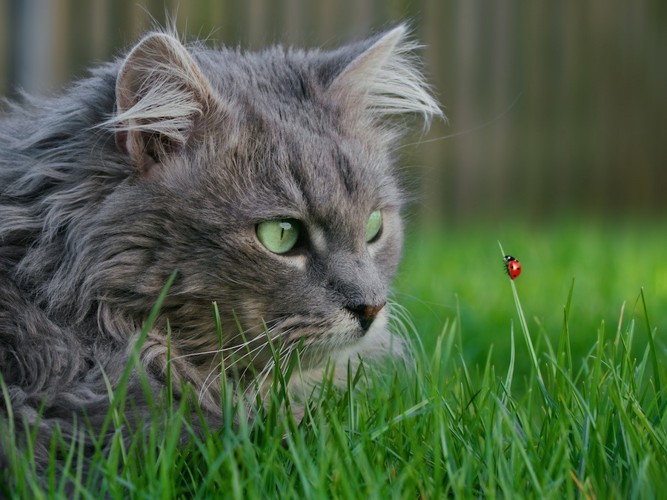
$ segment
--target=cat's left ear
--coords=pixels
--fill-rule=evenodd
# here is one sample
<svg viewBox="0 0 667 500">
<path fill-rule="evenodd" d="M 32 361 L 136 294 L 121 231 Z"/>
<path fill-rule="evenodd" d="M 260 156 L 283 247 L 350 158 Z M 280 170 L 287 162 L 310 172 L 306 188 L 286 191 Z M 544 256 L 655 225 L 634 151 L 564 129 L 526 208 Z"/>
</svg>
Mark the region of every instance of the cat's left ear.
<svg viewBox="0 0 667 500">
<path fill-rule="evenodd" d="M 141 174 L 147 174 L 152 165 L 163 162 L 167 155 L 177 154 L 182 150 L 193 131 L 196 118 L 203 116 L 217 101 L 212 88 L 187 50 L 177 38 L 169 34 L 159 32 L 147 35 L 132 49 L 125 59 L 117 76 L 116 89 L 116 114 L 108 123 L 114 127 L 118 148 L 129 155 L 133 164 Z"/>
<path fill-rule="evenodd" d="M 344 66 L 327 87 L 327 92 L 330 97 L 340 104 L 347 113 L 360 117 L 382 118 L 387 115 L 414 113 L 421 114 L 427 127 L 432 117 L 444 118 L 444 114 L 433 96 L 420 70 L 419 62 L 414 53 L 419 45 L 408 39 L 408 31 L 406 25 L 400 25 L 374 39 L 345 48 L 332 54 L 342 59 Z"/>
</svg>

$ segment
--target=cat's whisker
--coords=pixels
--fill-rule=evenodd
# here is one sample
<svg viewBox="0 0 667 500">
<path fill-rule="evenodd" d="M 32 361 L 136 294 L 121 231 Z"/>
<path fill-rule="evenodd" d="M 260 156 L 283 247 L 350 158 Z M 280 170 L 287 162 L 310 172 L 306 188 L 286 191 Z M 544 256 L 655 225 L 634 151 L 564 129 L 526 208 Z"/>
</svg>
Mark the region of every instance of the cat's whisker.
<svg viewBox="0 0 667 500">
<path fill-rule="evenodd" d="M 281 337 L 289 333 L 290 329 L 284 331 L 278 336 L 274 338 L 271 338 L 271 330 L 267 331 L 267 339 L 262 347 L 270 346 L 271 343 L 277 340 L 280 341 Z M 250 352 L 257 351 L 248 364 L 248 366 L 252 366 L 254 362 L 261 352 L 261 350 L 254 349 L 247 354 L 250 354 Z M 286 344 L 282 343 L 279 347 L 278 357 L 280 357 L 282 350 Z"/>
<path fill-rule="evenodd" d="M 268 342 L 263 342 L 257 346 L 250 350 L 249 350 L 238 357 L 235 357 L 235 354 L 243 348 L 240 348 L 226 356 L 223 359 L 225 362 L 233 358 L 233 360 L 231 364 L 224 366 L 228 369 L 234 367 L 235 365 L 254 353 L 258 354 L 263 349 L 268 345 Z M 251 362 L 254 358 L 254 355 L 251 359 Z"/>
<path fill-rule="evenodd" d="M 205 351 L 201 351 L 174 356 L 171 357 L 171 360 L 174 361 L 191 357 L 199 356 L 214 355 L 218 354 L 224 351 L 226 349 L 217 349 L 215 350 Z"/>
<path fill-rule="evenodd" d="M 246 387 L 243 392 L 243 398 L 247 400 L 251 398 L 255 399 L 257 395 L 261 393 L 261 389 L 263 386 L 266 379 L 271 372 L 275 362 L 272 357 L 270 361 L 263 366 L 259 373 L 257 373 L 251 382 Z"/>
<path fill-rule="evenodd" d="M 250 349 L 240 357 L 234 360 L 232 364 L 227 367 L 230 368 L 248 356 L 252 355 L 252 357 L 246 366 L 251 366 L 261 353 L 263 349 L 290 330 L 287 330 L 274 337 L 270 337 L 276 328 L 267 330 L 266 334 L 266 338 L 262 337 L 259 337 L 253 341 L 262 341 L 261 343 L 252 349 Z M 238 348 L 223 359 L 227 360 L 243 348 L 247 346 L 247 343 Z"/>
<path fill-rule="evenodd" d="M 246 342 L 251 342 L 260 337 L 262 333 L 266 331 L 267 329 L 272 332 L 278 327 L 280 323 L 284 322 L 287 316 L 285 316 L 266 321 L 263 320 L 259 321 L 254 325 L 244 330 L 240 331 L 225 341 L 229 344 L 236 339 L 241 338 Z M 249 340 L 245 338 L 252 333 L 255 335 Z"/>
<path fill-rule="evenodd" d="M 277 358 L 272 358 L 271 363 L 267 364 L 267 368 L 264 373 L 259 382 L 258 387 L 261 391 L 262 390 L 269 376 L 277 369 L 281 371 L 281 377 L 285 372 L 286 366 L 292 353 L 296 348 L 296 344 L 286 344 L 284 348 L 282 348 Z M 279 362 L 278 366 L 275 362 Z M 288 352 L 283 352 L 285 350 Z"/>
<path fill-rule="evenodd" d="M 289 361 L 289 358 L 296 348 L 296 344 L 290 344 L 283 348 L 282 347 L 277 359 L 274 359 L 274 365 L 276 361 L 279 363 L 277 368 L 279 368 L 282 374 L 284 374 L 286 367 Z"/>
<path fill-rule="evenodd" d="M 272 356 L 269 361 L 255 377 L 255 382 L 249 385 L 244 392 L 244 396 L 245 398 L 247 393 L 253 389 L 255 392 L 255 396 L 261 391 L 269 376 L 274 370 L 276 368 L 276 357 Z M 286 358 L 289 359 L 289 357 L 293 351 L 297 346 L 297 344 L 291 343 L 283 343 L 280 347 L 277 355 L 277 359 L 281 361 L 281 368 L 284 373 L 284 368 L 282 368 L 282 364 Z M 282 333 L 289 333 L 289 329 Z"/>
<path fill-rule="evenodd" d="M 213 355 L 231 351 L 237 352 L 239 350 L 251 345 L 253 343 L 258 341 L 262 337 L 254 337 L 249 339 L 245 339 L 246 334 L 258 328 L 264 328 L 260 324 L 259 326 L 255 326 L 239 333 L 227 340 L 226 344 L 228 344 L 232 341 L 242 336 L 244 337 L 244 342 L 240 344 L 229 345 L 218 349 L 206 351 L 200 351 L 174 356 L 170 359 L 175 360 L 198 356 Z M 279 318 L 265 323 L 267 325 L 274 325 L 274 327 L 269 329 L 271 333 L 275 330 L 275 326 L 280 322 L 284 320 L 283 318 Z"/>
<path fill-rule="evenodd" d="M 225 352 L 232 351 L 236 352 L 256 341 L 258 339 L 252 339 L 242 344 L 236 345 L 213 350 L 205 351 L 200 351 L 174 356 L 170 359 L 173 361 L 187 358 L 192 357 L 212 355 L 220 354 Z"/>
<path fill-rule="evenodd" d="M 208 391 L 209 388 L 213 383 L 215 379 L 211 379 L 217 371 L 222 368 L 223 363 L 221 362 L 217 363 L 216 366 L 211 369 L 205 379 L 202 383 L 199 392 L 198 401 L 200 405 L 203 400 L 204 396 Z M 211 380 L 209 384 L 209 379 Z"/>
<path fill-rule="evenodd" d="M 406 333 L 410 330 L 416 333 L 417 329 L 412 320 L 411 316 L 406 307 L 392 300 L 389 300 L 388 319 L 392 320 L 400 326 Z"/>
<path fill-rule="evenodd" d="M 255 377 L 253 381 L 249 384 L 244 391 L 243 396 L 245 398 L 251 398 L 256 399 L 257 395 L 261 393 L 263 387 L 269 375 L 272 373 L 275 366 L 275 359 L 271 358 L 271 359 L 260 371 Z"/>
<path fill-rule="evenodd" d="M 202 385 L 202 390 L 200 393 L 201 396 L 208 388 L 213 383 L 214 379 L 209 382 L 208 381 L 215 372 L 219 369 L 225 368 L 225 370 L 231 369 L 234 365 L 253 353 L 255 353 L 248 363 L 248 366 L 252 366 L 252 364 L 259 355 L 264 347 L 268 346 L 268 341 L 266 341 L 234 360 L 231 364 L 227 365 L 224 363 L 228 360 L 245 345 L 237 349 L 232 353 L 225 357 L 216 365 L 214 369 L 210 371 L 206 379 Z"/>
<path fill-rule="evenodd" d="M 280 322 L 284 320 L 283 318 L 279 318 L 271 321 L 258 324 L 251 327 L 238 333 L 230 338 L 227 342 L 228 344 L 240 337 L 243 339 L 246 344 L 250 343 L 254 341 L 258 338 L 262 338 L 262 333 L 267 330 L 272 333 L 278 327 Z M 249 334 L 257 332 L 251 339 L 245 339 Z"/>
<path fill-rule="evenodd" d="M 215 382 L 215 378 L 212 376 L 224 368 L 226 370 L 231 368 L 238 362 L 253 352 L 257 351 L 250 361 L 248 363 L 248 367 L 251 367 L 254 361 L 261 352 L 261 349 L 268 345 L 268 340 L 251 351 L 243 355 L 242 357 L 235 360 L 229 365 L 225 365 L 225 360 L 229 359 L 229 356 L 225 358 L 211 370 L 202 384 L 202 388 L 200 391 L 200 403 L 203 398 L 203 396 L 208 390 L 210 386 Z M 270 363 L 266 365 L 270 367 Z"/>
</svg>

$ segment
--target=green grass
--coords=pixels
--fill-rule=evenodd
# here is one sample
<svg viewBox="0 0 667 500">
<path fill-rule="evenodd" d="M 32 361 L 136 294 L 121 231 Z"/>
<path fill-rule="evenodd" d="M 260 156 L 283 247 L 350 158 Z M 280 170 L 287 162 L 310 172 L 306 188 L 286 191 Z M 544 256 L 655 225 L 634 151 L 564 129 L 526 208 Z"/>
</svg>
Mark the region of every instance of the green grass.
<svg viewBox="0 0 667 500">
<path fill-rule="evenodd" d="M 196 418 L 184 402 L 178 410 L 156 413 L 153 426 L 130 434 L 131 446 L 122 445 L 122 405 L 118 405 L 108 424 L 115 430 L 109 455 L 96 455 L 98 474 L 86 479 L 77 471 L 81 461 L 77 443 L 53 443 L 66 458 L 68 481 L 76 486 L 73 495 L 84 498 L 275 497 L 409 498 L 447 496 L 463 497 L 606 498 L 652 498 L 667 492 L 667 404 L 664 333 L 667 326 L 667 257 L 667 232 L 660 224 L 582 227 L 569 223 L 542 229 L 477 227 L 412 235 L 398 279 L 395 299 L 406 307 L 420 333 L 413 366 L 397 366 L 382 370 L 362 369 L 344 390 L 325 385 L 315 395 L 301 424 L 284 415 L 285 398 L 278 375 L 267 413 L 254 426 L 225 424 L 222 429 L 211 429 L 182 445 L 177 438 Z M 36 478 L 29 455 L 15 452 L 2 494 L 28 498 L 51 497 L 64 491 L 64 483 L 51 468 L 41 482 Z M 523 274 L 513 283 L 504 275 L 498 241 L 523 264 Z M 223 401 L 228 415 L 237 411 L 229 393 Z"/>
</svg>

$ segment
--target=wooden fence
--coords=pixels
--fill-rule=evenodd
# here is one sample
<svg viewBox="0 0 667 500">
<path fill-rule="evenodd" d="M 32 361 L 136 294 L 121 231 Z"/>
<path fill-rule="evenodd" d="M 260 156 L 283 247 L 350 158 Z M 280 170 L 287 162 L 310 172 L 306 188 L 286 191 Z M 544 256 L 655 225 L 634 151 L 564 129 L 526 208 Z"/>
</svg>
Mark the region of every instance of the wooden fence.
<svg viewBox="0 0 667 500">
<path fill-rule="evenodd" d="M 419 148 L 407 148 L 403 160 L 408 174 L 423 184 L 421 210 L 427 216 L 465 221 L 468 216 L 507 217 L 520 211 L 531 216 L 583 211 L 614 215 L 620 212 L 661 212 L 667 205 L 667 4 L 661 0 L 565 0 L 558 2 L 527 0 L 236 0 L 201 1 L 97 0 L 0 0 L 0 94 L 16 98 L 19 87 L 33 93 L 52 93 L 72 79 L 85 74 L 85 67 L 120 53 L 154 23 L 164 25 L 168 12 L 180 31 L 221 43 L 257 48 L 273 43 L 333 46 L 406 20 L 411 21 L 416 36 L 427 45 L 423 52 L 431 82 L 451 121 L 448 125 L 436 124 L 426 137 L 410 137 L 408 142 L 423 140 Z"/>
</svg>

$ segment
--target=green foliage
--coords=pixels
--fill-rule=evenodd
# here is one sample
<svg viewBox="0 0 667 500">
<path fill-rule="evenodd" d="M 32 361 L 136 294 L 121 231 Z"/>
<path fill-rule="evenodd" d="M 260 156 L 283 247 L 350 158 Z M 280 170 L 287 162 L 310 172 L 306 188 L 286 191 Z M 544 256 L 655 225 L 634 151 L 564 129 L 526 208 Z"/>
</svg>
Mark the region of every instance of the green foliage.
<svg viewBox="0 0 667 500">
<path fill-rule="evenodd" d="M 664 336 L 667 329 L 667 272 L 667 224 L 662 221 L 625 220 L 602 222 L 575 219 L 557 224 L 532 226 L 509 221 L 504 225 L 470 225 L 434 231 L 423 230 L 408 239 L 405 258 L 398 275 L 395 300 L 407 308 L 427 350 L 434 348 L 435 335 L 447 318 L 460 317 L 463 338 L 459 345 L 468 364 L 483 364 L 492 346 L 492 364 L 505 367 L 510 354 L 509 324 L 519 321 L 497 242 L 501 241 L 505 251 L 521 261 L 523 271 L 515 283 L 537 346 L 546 347 L 546 341 L 557 345 L 563 325 L 563 317 L 573 278 L 575 282 L 569 309 L 569 342 L 574 364 L 578 365 L 596 340 L 599 328 L 615 329 L 619 322 L 635 321 L 642 326 L 633 345 L 635 355 L 639 356 L 649 341 L 641 298 L 643 289 L 652 327 Z M 516 368 L 521 372 L 528 364 L 520 363 Z"/>
<path fill-rule="evenodd" d="M 124 407 L 115 403 L 109 424 L 116 430 L 108 453 L 95 452 L 92 476 L 82 476 L 81 444 L 54 441 L 53 450 L 66 459 L 63 480 L 53 465 L 39 478 L 28 451 L 10 439 L 4 444 L 11 451 L 10 471 L 0 492 L 8 496 L 37 498 L 64 495 L 79 497 L 146 498 L 200 497 L 403 498 L 446 496 L 463 497 L 603 498 L 656 497 L 667 489 L 667 410 L 665 344 L 658 334 L 665 320 L 651 308 L 666 298 L 647 281 L 645 290 L 624 290 L 622 284 L 649 277 L 641 260 L 659 256 L 663 239 L 656 231 L 626 230 L 641 235 L 632 246 L 621 231 L 578 232 L 569 226 L 546 231 L 539 237 L 509 237 L 480 230 L 411 240 L 399 285 L 398 301 L 413 295 L 420 300 L 405 301 L 421 334 L 413 363 L 377 369 L 366 366 L 351 377 L 347 388 L 337 389 L 325 382 L 315 393 L 302 421 L 297 423 L 286 409 L 283 374 L 276 373 L 268 405 L 253 425 L 248 425 L 230 390 L 225 390 L 222 403 L 227 419 L 220 429 L 192 430 L 202 417 L 187 399 L 171 410 L 156 410 L 152 426 L 130 431 L 121 425 Z M 507 250 L 522 261 L 524 273 L 512 283 L 502 271 L 502 259 L 495 242 L 499 235 Z M 606 290 L 593 288 L 597 274 L 606 274 Z M 605 319 L 614 309 L 616 318 L 611 329 Z M 440 325 L 423 329 L 439 313 Z M 449 308 L 436 309 L 453 292 Z M 184 444 L 179 439 L 183 430 L 192 437 Z M 636 294 L 634 301 L 623 304 L 625 294 Z M 602 299 L 614 299 L 595 312 Z M 298 372 L 298 364 L 293 363 L 285 370 Z M 660 273 L 659 260 L 653 260 L 653 269 Z M 129 441 L 120 439 L 129 431 Z"/>
</svg>

